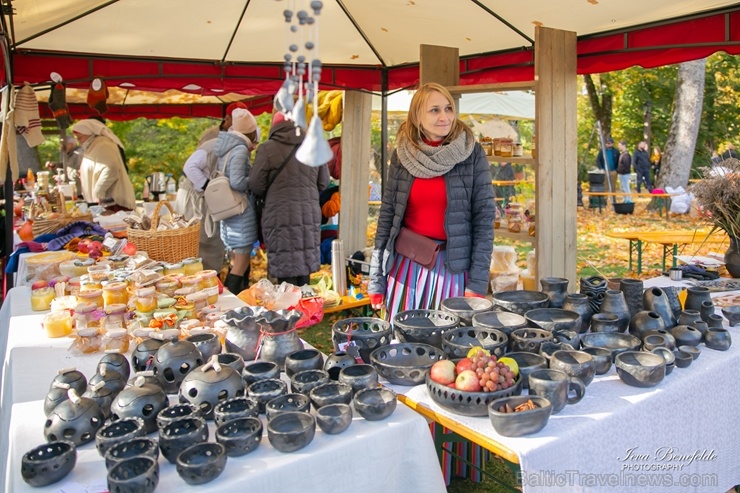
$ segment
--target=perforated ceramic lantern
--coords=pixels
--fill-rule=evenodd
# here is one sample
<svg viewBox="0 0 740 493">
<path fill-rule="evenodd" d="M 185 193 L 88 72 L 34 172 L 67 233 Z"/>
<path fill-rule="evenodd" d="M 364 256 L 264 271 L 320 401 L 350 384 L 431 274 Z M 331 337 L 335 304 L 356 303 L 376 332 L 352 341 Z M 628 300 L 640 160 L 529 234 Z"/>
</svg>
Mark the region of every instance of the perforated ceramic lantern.
<svg viewBox="0 0 740 493">
<path fill-rule="evenodd" d="M 129 387 L 120 392 L 111 406 L 111 419 L 113 421 L 127 417 L 139 417 L 143 419 L 146 427 L 146 432 L 150 433 L 157 430 L 156 418 L 159 412 L 170 404 L 168 399 L 161 387 L 144 383 L 144 378 L 139 378 L 133 387 Z"/>
<path fill-rule="evenodd" d="M 168 342 L 161 346 L 154 356 L 153 370 L 155 375 L 160 381 L 166 393 L 171 394 L 177 393 L 183 380 L 187 374 L 204 363 L 200 352 L 195 345 L 187 341 L 177 341 Z"/>
<path fill-rule="evenodd" d="M 94 400 L 79 396 L 74 389 L 70 389 L 68 399 L 55 407 L 48 417 L 44 427 L 44 434 L 48 442 L 60 440 L 67 440 L 73 442 L 76 447 L 94 440 L 96 432 L 104 423 L 103 413 L 98 405 Z"/>
<path fill-rule="evenodd" d="M 179 398 L 181 402 L 188 402 L 200 408 L 202 416 L 206 419 L 213 419 L 213 410 L 219 402 L 236 397 L 244 396 L 245 392 L 244 384 L 239 373 L 226 365 L 220 365 L 214 358 L 206 364 L 191 372 L 184 378 L 179 391 Z"/>
</svg>

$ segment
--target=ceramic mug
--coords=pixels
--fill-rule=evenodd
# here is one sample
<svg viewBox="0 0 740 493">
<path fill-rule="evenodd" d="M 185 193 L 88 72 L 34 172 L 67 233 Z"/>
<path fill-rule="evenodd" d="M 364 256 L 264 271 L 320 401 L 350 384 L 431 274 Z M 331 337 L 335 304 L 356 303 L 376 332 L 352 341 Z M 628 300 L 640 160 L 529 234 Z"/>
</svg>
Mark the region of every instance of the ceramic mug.
<svg viewBox="0 0 740 493">
<path fill-rule="evenodd" d="M 574 377 L 570 377 L 564 372 L 559 370 L 543 369 L 532 372 L 529 376 L 529 394 L 546 398 L 552 403 L 552 414 L 558 413 L 568 404 L 574 404 L 580 401 L 585 394 L 585 384 L 578 378 Z M 572 397 L 569 392 L 576 392 Z"/>
</svg>

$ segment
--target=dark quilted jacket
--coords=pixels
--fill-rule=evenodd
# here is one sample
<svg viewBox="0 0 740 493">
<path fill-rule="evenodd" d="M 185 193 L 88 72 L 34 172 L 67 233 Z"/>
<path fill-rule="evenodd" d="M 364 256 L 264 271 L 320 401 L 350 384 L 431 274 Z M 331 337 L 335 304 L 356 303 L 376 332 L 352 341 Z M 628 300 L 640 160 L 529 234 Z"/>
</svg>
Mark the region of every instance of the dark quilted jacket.
<svg viewBox="0 0 740 493">
<path fill-rule="evenodd" d="M 445 215 L 445 229 L 447 236 L 447 253 L 446 268 L 453 273 L 468 272 L 466 289 L 482 295 L 487 294 L 491 257 L 493 246 L 493 223 L 495 215 L 494 197 L 489 163 L 480 145 L 476 144 L 471 156 L 456 165 L 445 175 L 448 203 Z M 382 201 L 371 264 L 370 281 L 368 292 L 386 294 L 387 276 L 395 257 L 395 240 L 403 223 L 409 193 L 414 177 L 399 163 L 395 151 L 392 157 Z"/>
<path fill-rule="evenodd" d="M 293 122 L 282 122 L 272 128 L 268 139 L 257 148 L 254 164 L 249 175 L 249 189 L 256 196 L 265 197 L 265 205 L 262 217 L 262 230 L 268 257 L 268 272 L 270 276 L 281 278 L 308 275 L 320 269 L 320 234 L 321 212 L 319 204 L 319 193 L 327 187 L 329 180 L 327 166 L 310 167 L 301 163 L 293 156 L 267 190 L 269 179 L 275 177 L 277 170 L 294 148 L 302 143 L 304 136 L 303 131 L 298 137 Z"/>
</svg>

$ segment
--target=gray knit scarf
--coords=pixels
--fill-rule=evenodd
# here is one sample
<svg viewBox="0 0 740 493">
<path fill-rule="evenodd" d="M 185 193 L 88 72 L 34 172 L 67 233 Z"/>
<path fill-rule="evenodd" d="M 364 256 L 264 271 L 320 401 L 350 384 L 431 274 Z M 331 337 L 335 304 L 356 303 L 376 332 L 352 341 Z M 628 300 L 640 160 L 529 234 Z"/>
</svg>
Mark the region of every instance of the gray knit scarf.
<svg viewBox="0 0 740 493">
<path fill-rule="evenodd" d="M 398 159 L 402 166 L 413 176 L 417 178 L 432 178 L 444 175 L 458 163 L 462 162 L 471 155 L 476 141 L 469 137 L 467 132 L 463 132 L 448 145 L 436 146 L 431 146 L 423 142 L 419 142 L 421 153 L 406 140 L 402 141 L 397 148 Z"/>
</svg>

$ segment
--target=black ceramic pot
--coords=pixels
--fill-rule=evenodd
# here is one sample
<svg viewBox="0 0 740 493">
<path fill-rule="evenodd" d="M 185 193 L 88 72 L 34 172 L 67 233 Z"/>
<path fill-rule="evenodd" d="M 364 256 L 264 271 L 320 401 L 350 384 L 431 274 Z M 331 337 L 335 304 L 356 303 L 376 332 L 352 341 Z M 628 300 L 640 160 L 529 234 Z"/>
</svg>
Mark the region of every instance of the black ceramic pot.
<svg viewBox="0 0 740 493">
<path fill-rule="evenodd" d="M 686 325 L 679 325 L 670 330 L 670 331 L 676 341 L 676 347 L 685 346 L 698 346 L 702 340 L 702 333 L 696 328 Z"/>
<path fill-rule="evenodd" d="M 691 309 L 686 309 L 681 312 L 678 318 L 678 324 L 683 325 L 693 325 L 697 322 L 702 321 L 700 311 Z"/>
<path fill-rule="evenodd" d="M 548 296 L 550 308 L 563 308 L 567 293 L 569 280 L 565 278 L 555 277 L 546 277 L 539 280 L 542 287 L 542 292 Z"/>
<path fill-rule="evenodd" d="M 200 443 L 187 448 L 178 455 L 176 463 L 176 469 L 181 478 L 189 484 L 194 485 L 205 484 L 217 478 L 223 471 L 227 461 L 227 457 L 225 448 L 221 443 Z"/>
<path fill-rule="evenodd" d="M 708 348 L 721 351 L 729 349 L 732 343 L 730 332 L 728 330 L 721 328 L 709 328 L 705 335 L 705 343 Z"/>
<path fill-rule="evenodd" d="M 266 403 L 265 408 L 265 413 L 268 420 L 278 414 L 289 411 L 310 412 L 310 400 L 308 396 L 298 393 L 288 393 L 275 398 Z"/>
<path fill-rule="evenodd" d="M 348 384 L 337 382 L 329 382 L 312 389 L 309 394 L 310 399 L 315 409 L 318 409 L 328 404 L 339 403 L 349 404 L 351 401 L 353 396 L 352 387 Z"/>
<path fill-rule="evenodd" d="M 587 295 L 578 293 L 571 293 L 566 296 L 563 306 L 563 309 L 577 313 L 581 316 L 582 324 L 579 332 L 584 333 L 588 331 L 594 314 L 593 310 L 589 301 L 589 297 Z"/>
<path fill-rule="evenodd" d="M 178 454 L 195 443 L 207 442 L 209 435 L 209 431 L 205 421 L 202 417 L 185 417 L 174 420 L 159 431 L 159 445 L 163 456 L 171 463 L 176 463 Z"/>
<path fill-rule="evenodd" d="M 325 433 L 332 435 L 341 433 L 347 429 L 351 424 L 353 415 L 351 407 L 347 404 L 337 403 L 324 406 L 320 408 L 316 411 L 316 422 L 320 429 Z"/>
<path fill-rule="evenodd" d="M 328 373 L 323 370 L 307 370 L 294 374 L 290 379 L 290 384 L 291 392 L 300 393 L 307 395 L 314 388 L 325 383 L 327 383 L 331 380 Z"/>
<path fill-rule="evenodd" d="M 617 315 L 618 321 L 619 332 L 626 332 L 629 326 L 631 317 L 629 308 L 623 293 L 621 291 L 613 290 L 607 290 L 599 312 Z"/>
<path fill-rule="evenodd" d="M 107 450 L 118 443 L 145 436 L 146 432 L 145 425 L 143 419 L 136 417 L 131 417 L 114 421 L 100 428 L 96 433 L 95 437 L 96 447 L 100 455 L 104 457 Z"/>
<path fill-rule="evenodd" d="M 354 357 L 344 352 L 336 352 L 328 356 L 324 364 L 323 369 L 328 372 L 329 376 L 332 380 L 338 380 L 339 374 L 342 368 L 358 364 Z"/>
<path fill-rule="evenodd" d="M 366 364 L 354 365 L 341 369 L 339 376 L 338 381 L 344 383 L 349 384 L 352 388 L 354 394 L 365 388 L 377 387 L 378 383 L 378 375 L 377 371 L 372 365 Z"/>
<path fill-rule="evenodd" d="M 100 373 L 102 368 L 112 369 L 122 375 L 125 380 L 129 379 L 131 371 L 131 367 L 129 362 L 125 355 L 118 353 L 107 353 L 101 357 L 97 367 L 97 372 Z"/>
<path fill-rule="evenodd" d="M 740 278 L 740 246 L 737 237 L 730 237 L 730 244 L 724 256 L 725 266 L 729 274 L 734 278 Z"/>
<path fill-rule="evenodd" d="M 618 289 L 624 293 L 625 299 L 630 312 L 631 317 L 632 317 L 639 312 L 644 310 L 643 299 L 644 288 L 643 285 L 643 281 L 639 279 L 625 278 L 621 278 Z"/>
<path fill-rule="evenodd" d="M 684 304 L 684 310 L 690 309 L 700 311 L 702 302 L 707 301 L 711 302 L 711 293 L 708 288 L 700 286 L 687 287 L 687 295 Z"/>
<path fill-rule="evenodd" d="M 246 363 L 242 373 L 242 377 L 246 386 L 248 386 L 259 380 L 280 378 L 280 368 L 277 363 L 259 360 L 251 363 Z"/>
<path fill-rule="evenodd" d="M 174 420 L 185 417 L 201 417 L 200 409 L 196 406 L 190 403 L 180 403 L 169 406 L 158 413 L 156 421 L 158 429 L 162 429 L 163 428 Z"/>
<path fill-rule="evenodd" d="M 257 418 L 259 415 L 259 404 L 254 398 L 242 396 L 226 400 L 218 404 L 214 409 L 214 420 L 217 427 L 234 420 L 249 417 Z"/>
<path fill-rule="evenodd" d="M 653 330 L 643 333 L 643 337 L 651 335 L 660 335 L 664 337 L 666 343 L 666 347 L 671 350 L 674 350 L 676 347 L 676 341 L 670 331 L 666 330 L 658 329 L 660 330 Z"/>
<path fill-rule="evenodd" d="M 374 388 L 369 388 L 362 390 L 355 395 L 353 399 L 353 404 L 357 412 L 365 419 L 369 421 L 377 421 L 385 419 L 393 413 L 397 405 L 397 396 L 395 392 L 385 387 L 378 387 Z"/>
<path fill-rule="evenodd" d="M 273 447 L 279 451 L 285 453 L 294 452 L 303 448 L 310 444 L 315 435 L 316 423 L 314 416 L 308 413 L 298 412 L 288 412 L 279 414 L 272 419 L 268 421 L 267 428 L 268 438 Z"/>
<path fill-rule="evenodd" d="M 619 322 L 619 318 L 617 315 L 609 313 L 597 313 L 592 316 L 590 328 L 592 332 L 611 332 L 618 333 L 620 328 Z"/>
<path fill-rule="evenodd" d="M 672 329 L 676 324 L 677 319 L 667 295 L 661 288 L 654 287 L 645 290 L 643 297 L 644 306 L 645 310 L 652 311 L 658 313 L 664 321 L 666 329 Z"/>
<path fill-rule="evenodd" d="M 265 404 L 276 397 L 278 397 L 287 393 L 287 384 L 278 378 L 272 379 L 260 380 L 251 384 L 248 388 L 248 396 L 257 401 L 260 414 L 265 414 Z"/>
<path fill-rule="evenodd" d="M 662 318 L 658 313 L 650 311 L 640 311 L 631 318 L 629 326 L 629 333 L 641 339 L 642 339 L 646 332 L 661 330 L 665 330 L 665 323 Z"/>
<path fill-rule="evenodd" d="M 46 486 L 57 482 L 64 478 L 75 467 L 77 455 L 75 446 L 71 441 L 62 440 L 48 442 L 29 451 L 24 454 L 21 461 L 21 473 L 24 481 L 34 487 Z"/>
<path fill-rule="evenodd" d="M 112 492 L 121 493 L 149 493 L 153 492 L 158 484 L 159 478 L 159 467 L 158 462 L 149 457 L 143 456 L 138 456 L 120 462 L 111 468 L 108 474 L 108 490 Z"/>
<path fill-rule="evenodd" d="M 287 355 L 285 359 L 285 374 L 289 377 L 300 371 L 315 369 L 322 369 L 324 365 L 323 356 L 317 349 L 302 349 Z"/>
<path fill-rule="evenodd" d="M 704 300 L 701 304 L 700 311 L 701 319 L 708 324 L 710 320 L 710 316 L 715 314 L 715 306 L 712 300 Z"/>
<path fill-rule="evenodd" d="M 226 422 L 218 427 L 216 433 L 216 440 L 225 447 L 226 453 L 230 457 L 236 457 L 245 455 L 257 449 L 261 441 L 263 433 L 263 426 L 261 420 L 257 417 L 242 417 Z"/>
<path fill-rule="evenodd" d="M 118 463 L 131 458 L 139 456 L 148 456 L 157 462 L 159 455 L 159 447 L 157 441 L 146 437 L 140 437 L 127 441 L 118 443 L 107 450 L 105 457 L 106 469 L 109 470 Z"/>
</svg>

